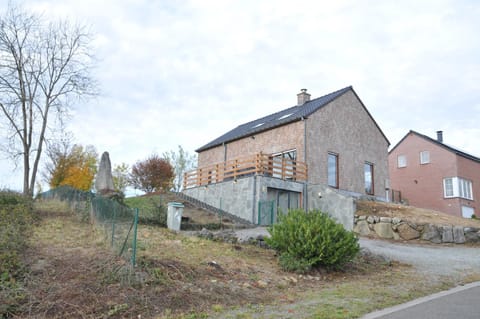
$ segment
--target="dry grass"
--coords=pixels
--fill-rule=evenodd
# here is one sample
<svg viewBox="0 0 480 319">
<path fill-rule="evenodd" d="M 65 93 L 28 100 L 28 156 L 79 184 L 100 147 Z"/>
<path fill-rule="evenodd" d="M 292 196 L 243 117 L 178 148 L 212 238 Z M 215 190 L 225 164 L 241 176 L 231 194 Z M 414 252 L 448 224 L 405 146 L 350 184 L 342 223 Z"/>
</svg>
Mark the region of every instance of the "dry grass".
<svg viewBox="0 0 480 319">
<path fill-rule="evenodd" d="M 398 204 L 369 201 L 357 201 L 357 215 L 371 215 L 387 217 L 399 217 L 403 219 L 414 223 L 421 224 L 455 225 L 467 227 L 475 227 L 480 228 L 480 220 L 463 218 L 436 211 Z"/>
<path fill-rule="evenodd" d="M 30 269 L 26 282 L 28 301 L 21 309 L 18 318 L 180 318 L 188 319 L 212 317 L 225 318 L 277 318 L 283 313 L 299 319 L 305 314 L 317 318 L 355 318 L 376 308 L 394 304 L 456 284 L 450 279 L 434 283 L 422 281 L 409 266 L 388 262 L 371 255 L 363 255 L 341 271 L 333 272 L 318 269 L 304 276 L 284 272 L 279 268 L 274 252 L 250 245 L 236 245 L 221 243 L 175 233 L 159 227 L 140 225 L 138 236 L 138 268 L 130 272 L 126 261 L 113 255 L 103 241 L 102 234 L 89 224 L 80 222 L 77 217 L 58 211 L 49 214 L 44 211 L 31 241 L 31 248 L 24 258 Z M 475 276 L 465 280 L 475 280 Z"/>
</svg>

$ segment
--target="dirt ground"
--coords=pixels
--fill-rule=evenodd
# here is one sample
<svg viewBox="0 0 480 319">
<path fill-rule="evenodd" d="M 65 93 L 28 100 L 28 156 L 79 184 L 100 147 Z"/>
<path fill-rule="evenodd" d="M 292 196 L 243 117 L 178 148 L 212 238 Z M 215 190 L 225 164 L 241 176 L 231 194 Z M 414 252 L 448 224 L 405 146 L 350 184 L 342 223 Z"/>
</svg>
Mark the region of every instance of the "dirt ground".
<svg viewBox="0 0 480 319">
<path fill-rule="evenodd" d="M 173 232 L 157 226 L 139 225 L 138 238 L 137 267 L 132 271 L 125 259 L 114 255 L 106 244 L 104 236 L 91 224 L 80 221 L 69 213 L 59 212 L 55 213 L 39 212 L 40 220 L 31 239 L 30 248 L 24 258 L 28 270 L 25 279 L 25 289 L 20 296 L 22 300 L 14 318 L 176 318 L 185 319 L 208 318 L 263 318 L 263 308 L 284 309 L 282 315 L 276 313 L 270 318 L 356 318 L 373 310 L 399 303 L 461 283 L 458 279 L 442 278 L 438 281 L 426 281 L 410 266 L 390 261 L 366 252 L 340 271 L 329 271 L 317 269 L 306 275 L 284 272 L 280 268 L 274 251 L 250 245 L 240 245 L 217 242 Z M 400 215 L 421 221 L 419 215 L 401 206 L 377 206 L 371 202 L 361 207 L 365 213 L 383 216 Z M 186 204 L 185 213 L 206 223 L 218 221 L 218 217 Z"/>
<path fill-rule="evenodd" d="M 388 203 L 369 201 L 357 201 L 357 214 L 361 216 L 366 215 L 371 215 L 383 217 L 399 217 L 403 220 L 409 221 L 418 224 L 456 225 L 460 226 L 480 228 L 480 220 L 476 219 L 468 219 L 451 215 L 436 211 L 399 204 Z"/>
<path fill-rule="evenodd" d="M 16 315 L 17 318 L 205 318 L 210 314 L 248 305 L 259 305 L 277 303 L 288 304 L 300 299 L 307 292 L 333 289 L 343 283 L 363 285 L 380 274 L 390 278 L 399 276 L 403 278 L 410 267 L 388 262 L 369 254 L 363 255 L 340 271 L 334 272 L 318 269 L 306 275 L 287 273 L 279 268 L 275 252 L 251 245 L 236 245 L 212 241 L 174 233 L 156 226 L 139 225 L 137 267 L 131 271 L 126 260 L 114 255 L 106 246 L 101 234 L 91 224 L 78 221 L 75 217 L 68 214 L 43 214 L 31 241 L 31 246 L 24 258 L 28 271 L 25 280 L 24 300 Z"/>
</svg>

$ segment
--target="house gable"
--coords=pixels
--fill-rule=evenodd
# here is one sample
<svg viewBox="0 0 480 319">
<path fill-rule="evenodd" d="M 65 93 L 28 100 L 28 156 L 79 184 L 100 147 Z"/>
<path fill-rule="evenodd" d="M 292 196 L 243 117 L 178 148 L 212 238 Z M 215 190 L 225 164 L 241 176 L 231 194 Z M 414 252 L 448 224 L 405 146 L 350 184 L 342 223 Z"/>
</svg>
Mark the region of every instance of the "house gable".
<svg viewBox="0 0 480 319">
<path fill-rule="evenodd" d="M 374 196 L 385 197 L 386 180 L 388 179 L 388 164 L 387 160 L 389 141 L 352 88 L 347 92 L 314 113 L 306 120 L 307 144 L 306 148 L 309 173 L 309 182 L 315 184 L 327 184 L 328 170 L 327 159 L 331 153 L 337 156 L 338 184 L 339 189 L 360 194 L 365 194 L 365 174 L 364 169 L 366 164 L 373 164 Z"/>
<path fill-rule="evenodd" d="M 462 206 L 469 207 L 478 212 L 478 208 L 476 202 L 480 196 L 480 190 L 477 186 L 480 179 L 480 163 L 479 158 L 427 136 L 411 130 L 389 151 L 389 166 L 392 188 L 401 192 L 403 198 L 408 200 L 409 204 L 422 208 L 433 209 L 461 217 Z M 473 200 L 456 196 L 446 196 L 444 180 L 451 178 L 460 179 L 472 182 Z M 421 153 L 428 152 L 427 162 L 423 162 Z M 399 157 L 402 157 L 401 166 L 399 164 Z"/>
<path fill-rule="evenodd" d="M 413 130 L 410 130 L 388 153 L 392 153 L 398 146 L 402 144 L 407 137 L 411 134 L 413 134 L 421 138 L 425 139 L 425 140 L 443 148 L 448 151 L 453 153 L 457 155 L 473 161 L 479 163 L 480 163 L 480 158 L 470 154 L 462 151 L 457 148 L 450 146 L 423 134 L 421 134 Z"/>
</svg>

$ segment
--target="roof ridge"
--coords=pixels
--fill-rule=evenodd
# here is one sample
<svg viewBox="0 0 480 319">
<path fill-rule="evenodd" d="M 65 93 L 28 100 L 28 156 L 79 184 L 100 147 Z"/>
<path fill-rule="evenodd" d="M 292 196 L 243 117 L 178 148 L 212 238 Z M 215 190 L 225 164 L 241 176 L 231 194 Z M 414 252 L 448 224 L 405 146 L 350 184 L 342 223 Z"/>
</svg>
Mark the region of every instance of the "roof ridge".
<svg viewBox="0 0 480 319">
<path fill-rule="evenodd" d="M 474 155 L 461 150 L 455 146 L 452 146 L 439 141 L 427 135 L 418 132 L 414 130 L 410 130 L 409 132 L 413 133 L 421 137 L 425 138 L 434 143 L 451 151 L 458 155 L 477 162 L 480 162 L 480 157 L 478 157 Z M 397 145 L 404 140 L 402 139 Z"/>
<path fill-rule="evenodd" d="M 304 104 L 292 106 L 256 119 L 239 125 L 233 129 L 220 136 L 201 147 L 195 151 L 198 152 L 241 138 L 255 134 L 272 128 L 290 123 L 305 118 L 349 90 L 353 90 L 352 86 L 348 86 L 306 102 Z M 292 113 L 287 116 L 284 116 L 290 112 Z"/>
</svg>

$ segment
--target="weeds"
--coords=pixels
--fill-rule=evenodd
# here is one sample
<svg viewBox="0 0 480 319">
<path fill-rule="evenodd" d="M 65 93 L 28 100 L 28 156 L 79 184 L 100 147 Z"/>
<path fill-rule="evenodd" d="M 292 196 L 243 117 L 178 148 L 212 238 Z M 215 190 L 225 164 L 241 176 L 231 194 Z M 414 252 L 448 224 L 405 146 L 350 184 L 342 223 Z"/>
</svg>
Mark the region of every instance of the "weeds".
<svg viewBox="0 0 480 319">
<path fill-rule="evenodd" d="M 0 317 L 6 317 L 15 311 L 25 300 L 25 294 L 22 281 L 25 274 L 25 267 L 22 261 L 21 256 L 27 247 L 27 239 L 31 233 L 34 219 L 32 212 L 32 201 L 28 198 L 18 193 L 3 190 L 0 194 Z"/>
</svg>

